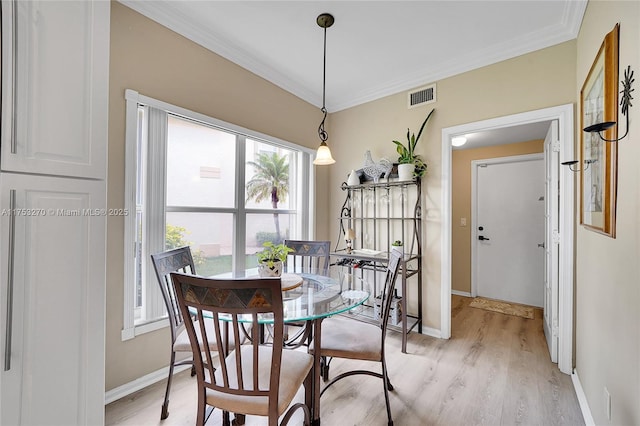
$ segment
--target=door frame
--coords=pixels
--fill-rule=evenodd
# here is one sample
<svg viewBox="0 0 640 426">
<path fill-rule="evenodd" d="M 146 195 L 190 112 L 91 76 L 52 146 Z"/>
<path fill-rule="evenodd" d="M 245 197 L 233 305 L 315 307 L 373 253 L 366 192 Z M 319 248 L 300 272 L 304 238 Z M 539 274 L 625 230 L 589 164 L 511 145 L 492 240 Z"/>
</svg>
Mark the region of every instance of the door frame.
<svg viewBox="0 0 640 426">
<path fill-rule="evenodd" d="M 451 287 L 452 189 L 452 157 L 451 140 L 454 136 L 537 122 L 558 120 L 559 134 L 560 162 L 574 159 L 574 111 L 573 104 L 557 106 L 444 128 L 442 130 L 441 163 L 442 167 L 441 182 L 441 204 L 442 208 L 441 225 L 441 307 L 440 338 L 451 338 Z M 573 365 L 573 335 L 574 251 L 575 213 L 575 176 L 566 166 L 560 169 L 560 216 L 559 220 L 561 253 L 559 261 L 558 364 L 559 370 L 566 374 L 571 374 Z"/>
<path fill-rule="evenodd" d="M 477 225 L 478 206 L 477 191 L 478 179 L 477 175 L 478 169 L 483 164 L 495 164 L 514 163 L 519 162 L 544 160 L 543 153 L 528 154 L 491 158 L 471 161 L 471 226 L 471 297 L 477 297 L 477 242 L 478 232 Z"/>
</svg>

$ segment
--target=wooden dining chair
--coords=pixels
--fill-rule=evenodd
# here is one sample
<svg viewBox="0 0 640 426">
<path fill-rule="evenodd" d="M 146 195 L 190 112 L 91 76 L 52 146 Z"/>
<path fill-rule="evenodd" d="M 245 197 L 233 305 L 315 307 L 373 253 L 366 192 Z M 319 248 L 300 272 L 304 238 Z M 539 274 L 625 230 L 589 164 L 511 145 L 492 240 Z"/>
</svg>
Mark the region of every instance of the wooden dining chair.
<svg viewBox="0 0 640 426">
<path fill-rule="evenodd" d="M 191 376 L 197 375 L 191 358 L 175 362 L 177 353 L 193 352 L 185 326 L 185 319 L 180 311 L 169 273 L 174 272 L 180 272 L 195 275 L 196 271 L 190 247 L 186 246 L 151 255 L 153 265 L 167 311 L 170 324 L 171 338 L 171 353 L 164 401 L 161 410 L 161 420 L 166 419 L 169 414 L 168 407 L 174 367 L 182 365 L 191 365 Z M 208 330 L 213 330 L 212 320 L 207 320 L 205 324 Z M 208 343 L 211 350 L 218 350 L 214 340 Z M 240 342 L 244 341 L 244 336 L 240 336 Z"/>
<path fill-rule="evenodd" d="M 285 245 L 294 250 L 289 255 L 286 262 L 286 266 L 285 270 L 289 272 L 310 272 L 323 274 L 328 271 L 330 259 L 330 241 L 296 240 L 287 240 L 283 240 Z"/>
<path fill-rule="evenodd" d="M 381 363 L 381 373 L 367 370 L 354 370 L 343 373 L 330 380 L 321 391 L 321 395 L 336 382 L 346 377 L 358 374 L 370 375 L 382 379 L 388 419 L 388 425 L 393 425 L 388 391 L 394 390 L 388 377 L 385 355 L 385 342 L 387 326 L 394 293 L 395 282 L 397 277 L 402 255 L 399 251 L 392 250 L 389 257 L 381 300 L 381 316 L 379 325 L 359 321 L 340 316 L 335 316 L 324 320 L 321 327 L 320 353 L 324 360 L 322 369 L 328 368 L 327 358 L 341 358 L 377 362 Z"/>
<path fill-rule="evenodd" d="M 288 255 L 285 265 L 285 271 L 296 273 L 315 273 L 323 275 L 327 274 L 330 266 L 330 241 L 302 240 L 294 240 L 286 239 L 283 243 L 294 251 Z M 294 348 L 310 343 L 310 331 L 305 323 L 288 323 L 285 327 L 285 343 L 287 347 Z"/>
<path fill-rule="evenodd" d="M 278 425 L 278 418 L 284 414 L 282 424 L 286 424 L 297 409 L 303 409 L 305 426 L 310 424 L 310 409 L 303 403 L 291 404 L 300 386 L 304 383 L 307 392 L 311 392 L 313 357 L 305 352 L 288 350 L 283 347 L 284 327 L 283 301 L 280 278 L 226 279 L 207 278 L 178 273 L 171 273 L 181 312 L 186 321 L 186 329 L 191 339 L 198 384 L 198 406 L 196 425 L 204 425 L 207 405 L 224 409 L 223 425 L 229 425 L 228 412 L 250 415 L 267 416 L 269 426 Z M 263 317 L 273 318 L 273 344 L 261 344 L 259 327 L 251 327 L 251 337 L 245 345 L 239 344 L 242 331 L 241 317 L 255 324 Z M 219 367 L 215 369 L 210 351 L 200 351 L 195 339 L 199 332 L 205 345 L 215 338 L 218 353 L 229 353 L 226 357 L 219 357 Z M 203 325 L 207 316 L 213 318 L 214 330 L 210 331 Z"/>
</svg>

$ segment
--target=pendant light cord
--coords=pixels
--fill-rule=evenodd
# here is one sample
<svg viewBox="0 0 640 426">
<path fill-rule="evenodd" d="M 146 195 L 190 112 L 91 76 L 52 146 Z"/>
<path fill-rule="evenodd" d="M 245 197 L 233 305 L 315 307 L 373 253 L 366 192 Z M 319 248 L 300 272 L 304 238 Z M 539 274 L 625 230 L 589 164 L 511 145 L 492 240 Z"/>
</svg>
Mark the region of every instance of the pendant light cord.
<svg viewBox="0 0 640 426">
<path fill-rule="evenodd" d="M 323 62 L 323 84 L 322 103 L 322 107 L 321 111 L 323 114 L 323 118 L 318 129 L 318 133 L 320 140 L 324 143 L 328 138 L 328 134 L 324 128 L 324 124 L 327 116 L 327 111 L 325 107 L 325 97 L 326 75 L 326 25 L 324 28 L 324 39 Z"/>
</svg>

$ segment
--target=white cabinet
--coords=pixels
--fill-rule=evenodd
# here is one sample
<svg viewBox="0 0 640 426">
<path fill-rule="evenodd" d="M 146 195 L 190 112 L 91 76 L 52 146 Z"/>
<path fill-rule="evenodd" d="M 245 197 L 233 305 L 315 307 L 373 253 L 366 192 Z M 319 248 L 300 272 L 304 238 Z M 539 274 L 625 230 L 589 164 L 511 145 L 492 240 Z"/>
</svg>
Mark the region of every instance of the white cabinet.
<svg viewBox="0 0 640 426">
<path fill-rule="evenodd" d="M 2 403 L 0 425 L 35 425 L 40 424 L 89 425 L 102 423 L 104 404 L 105 220 L 105 187 L 100 181 L 12 174 L 3 174 L 0 183 L 2 254 L 1 283 L 3 300 L 1 318 L 3 365 L 1 387 Z"/>
<path fill-rule="evenodd" d="M 0 166 L 3 171 L 9 171 L 105 179 L 106 173 L 108 111 L 109 25 L 110 5 L 108 1 L 2 1 L 2 149 L 0 157 Z"/>
<path fill-rule="evenodd" d="M 2 128 L 0 134 L 0 349 L 3 358 L 0 373 L 0 425 L 99 425 L 104 423 L 104 408 L 106 249 L 106 177 L 108 126 L 108 73 L 110 5 L 109 1 L 8 1 L 2 0 Z"/>
</svg>

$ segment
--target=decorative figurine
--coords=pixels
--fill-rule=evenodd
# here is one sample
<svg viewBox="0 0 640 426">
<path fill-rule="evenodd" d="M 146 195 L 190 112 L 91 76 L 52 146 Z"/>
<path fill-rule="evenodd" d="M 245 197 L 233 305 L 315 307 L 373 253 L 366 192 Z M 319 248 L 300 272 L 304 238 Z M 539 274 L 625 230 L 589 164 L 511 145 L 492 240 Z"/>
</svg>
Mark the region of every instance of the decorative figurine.
<svg viewBox="0 0 640 426">
<path fill-rule="evenodd" d="M 373 179 L 374 183 L 378 183 L 380 177 L 383 176 L 388 178 L 394 165 L 390 161 L 385 158 L 383 158 L 377 163 L 373 161 L 370 150 L 365 151 L 365 160 L 363 168 L 364 173 L 368 176 Z"/>
</svg>

